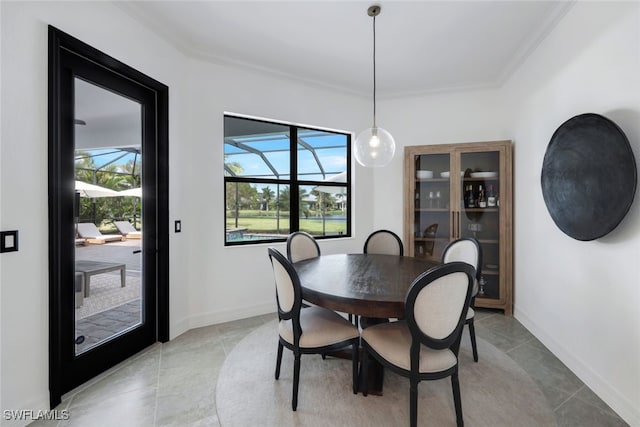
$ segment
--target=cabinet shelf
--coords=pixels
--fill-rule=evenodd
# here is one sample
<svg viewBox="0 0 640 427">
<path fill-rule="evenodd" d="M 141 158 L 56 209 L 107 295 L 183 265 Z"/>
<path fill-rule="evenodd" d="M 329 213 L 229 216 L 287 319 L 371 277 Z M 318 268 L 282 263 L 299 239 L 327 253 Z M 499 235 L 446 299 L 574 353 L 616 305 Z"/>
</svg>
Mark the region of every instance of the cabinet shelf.
<svg viewBox="0 0 640 427">
<path fill-rule="evenodd" d="M 500 212 L 499 208 L 495 208 L 491 207 L 493 208 L 463 208 L 463 212 L 474 213 L 478 213 L 489 212 L 498 213 Z"/>
<path fill-rule="evenodd" d="M 489 181 L 496 182 L 500 180 L 500 179 L 499 175 L 498 177 L 485 177 L 487 178 L 479 177 L 465 177 L 463 178 L 463 182 L 482 182 Z"/>
<path fill-rule="evenodd" d="M 501 242 L 497 239 L 477 239 L 480 244 L 485 244 L 492 245 L 490 244 L 497 245 Z"/>
<path fill-rule="evenodd" d="M 490 294 L 486 294 L 483 296 L 476 296 L 476 306 L 484 306 L 482 302 L 494 302 L 500 299 L 499 298 L 498 296 L 493 296 Z"/>
<path fill-rule="evenodd" d="M 434 178 L 422 179 L 416 178 L 415 181 L 419 183 L 449 183 L 451 179 L 447 178 Z"/>
<path fill-rule="evenodd" d="M 449 209 L 443 208 L 415 208 L 415 211 L 418 212 L 437 212 L 448 213 L 449 211 Z"/>
<path fill-rule="evenodd" d="M 475 236 L 482 248 L 484 261 L 500 268 L 483 269 L 485 295 L 476 299 L 476 306 L 503 310 L 506 315 L 512 315 L 513 248 L 512 235 L 512 141 L 494 141 L 489 142 L 446 144 L 440 145 L 404 146 L 404 233 L 405 255 L 436 261 L 441 260 L 444 249 L 452 241 L 460 238 Z M 495 197 L 500 206 L 465 208 L 469 196 L 477 201 L 483 193 L 486 199 Z M 417 170 L 433 171 L 434 177 L 421 179 L 416 177 Z M 484 177 L 467 175 L 491 170 L 496 176 Z M 440 177 L 441 173 L 449 170 L 449 177 Z M 425 237 L 424 229 L 430 232 Z"/>
</svg>

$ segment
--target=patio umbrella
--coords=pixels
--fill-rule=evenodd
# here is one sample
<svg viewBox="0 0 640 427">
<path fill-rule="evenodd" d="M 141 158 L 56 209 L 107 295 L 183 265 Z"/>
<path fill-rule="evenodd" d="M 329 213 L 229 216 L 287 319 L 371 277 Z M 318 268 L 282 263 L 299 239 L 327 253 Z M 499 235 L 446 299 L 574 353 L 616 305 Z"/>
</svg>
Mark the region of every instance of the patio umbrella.
<svg viewBox="0 0 640 427">
<path fill-rule="evenodd" d="M 323 185 L 321 186 L 316 186 L 312 189 L 317 191 L 332 194 L 346 194 L 347 188 L 346 186 L 327 186 Z M 346 171 L 341 173 L 334 175 L 322 181 L 328 183 L 346 183 Z"/>
<path fill-rule="evenodd" d="M 323 193 L 340 196 L 346 194 L 348 188 L 345 186 L 318 185 L 318 186 L 313 187 L 313 190 Z M 324 183 L 346 183 L 346 171 L 341 173 L 334 175 L 322 181 Z M 325 207 L 321 205 L 322 215 L 322 232 L 324 236 L 326 232 L 326 222 Z"/>
<path fill-rule="evenodd" d="M 142 188 L 138 187 L 139 188 L 133 188 L 121 191 L 119 191 L 117 195 L 122 196 L 131 196 L 135 197 L 142 198 Z"/>
<path fill-rule="evenodd" d="M 76 192 L 80 193 L 81 197 L 95 198 L 110 197 L 115 197 L 120 195 L 117 191 L 96 185 L 76 180 L 75 183 L 75 188 Z"/>
<path fill-rule="evenodd" d="M 142 189 L 143 188 L 139 187 L 120 191 L 118 192 L 118 196 L 127 196 L 131 197 L 142 198 Z M 138 199 L 133 199 L 134 214 L 133 215 L 133 226 L 137 226 L 136 204 L 138 203 Z"/>
</svg>

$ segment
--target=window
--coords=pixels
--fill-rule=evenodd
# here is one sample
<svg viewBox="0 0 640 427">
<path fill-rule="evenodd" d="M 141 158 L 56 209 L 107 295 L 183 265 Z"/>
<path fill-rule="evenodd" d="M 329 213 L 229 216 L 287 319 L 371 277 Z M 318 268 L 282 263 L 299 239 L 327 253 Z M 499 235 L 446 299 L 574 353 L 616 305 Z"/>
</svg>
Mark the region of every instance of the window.
<svg viewBox="0 0 640 427">
<path fill-rule="evenodd" d="M 306 231 L 317 238 L 330 237 L 346 237 L 351 235 L 350 171 L 351 157 L 351 134 L 226 115 L 224 121 L 225 237 L 225 245 L 236 245 L 282 241 L 293 231 Z"/>
</svg>

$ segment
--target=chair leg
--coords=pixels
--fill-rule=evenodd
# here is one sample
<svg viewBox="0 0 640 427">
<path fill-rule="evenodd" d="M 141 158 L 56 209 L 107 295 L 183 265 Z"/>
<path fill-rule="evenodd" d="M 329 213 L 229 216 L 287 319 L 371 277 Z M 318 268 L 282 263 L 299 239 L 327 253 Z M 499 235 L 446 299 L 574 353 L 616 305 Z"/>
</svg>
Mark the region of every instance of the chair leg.
<svg viewBox="0 0 640 427">
<path fill-rule="evenodd" d="M 361 379 L 363 397 L 368 395 L 368 362 L 369 357 L 367 349 L 364 344 L 362 347 L 362 352 L 361 357 L 362 357 L 360 369 L 361 369 Z"/>
<path fill-rule="evenodd" d="M 475 362 L 478 362 L 478 354 L 476 340 L 475 329 L 474 324 L 474 320 L 472 317 L 468 322 L 469 327 L 469 331 L 471 340 L 473 356 Z"/>
<path fill-rule="evenodd" d="M 418 394 L 418 386 L 419 382 L 417 378 L 411 378 L 410 381 L 410 427 L 417 427 L 417 416 Z"/>
<path fill-rule="evenodd" d="M 452 388 L 453 390 L 454 403 L 456 414 L 456 419 L 457 427 L 462 427 L 464 426 L 462 410 L 461 401 L 460 390 L 458 378 L 458 374 L 456 371 L 451 377 Z"/>
<path fill-rule="evenodd" d="M 277 360 L 275 374 L 275 379 L 277 380 L 279 379 L 283 349 L 283 344 L 279 342 L 278 341 L 278 345 Z"/>
<path fill-rule="evenodd" d="M 359 347 L 358 342 L 354 341 L 352 345 L 352 379 L 353 393 L 357 395 L 358 381 L 358 367 Z"/>
<path fill-rule="evenodd" d="M 300 362 L 301 354 L 298 352 L 294 352 L 294 372 L 293 385 L 292 408 L 295 412 L 297 408 L 298 394 L 299 379 L 300 369 Z"/>
<path fill-rule="evenodd" d="M 354 326 L 359 327 L 359 315 L 348 314 L 348 319 Z"/>
</svg>

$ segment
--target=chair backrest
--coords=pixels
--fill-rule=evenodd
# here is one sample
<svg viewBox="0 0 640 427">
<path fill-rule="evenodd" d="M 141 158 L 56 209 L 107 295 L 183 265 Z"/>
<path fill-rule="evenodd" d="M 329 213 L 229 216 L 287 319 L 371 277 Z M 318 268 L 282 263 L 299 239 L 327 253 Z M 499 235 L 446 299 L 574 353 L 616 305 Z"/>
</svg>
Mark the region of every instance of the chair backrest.
<svg viewBox="0 0 640 427">
<path fill-rule="evenodd" d="M 313 236 L 305 232 L 299 231 L 290 234 L 287 239 L 287 257 L 290 262 L 293 263 L 303 260 L 317 257 L 321 254 L 319 245 Z"/>
<path fill-rule="evenodd" d="M 128 221 L 114 221 L 114 224 L 120 233 L 124 234 L 136 232 L 137 231 L 133 225 Z"/>
<path fill-rule="evenodd" d="M 423 236 L 430 239 L 424 242 L 426 255 L 433 256 L 435 245 L 435 238 L 437 237 L 437 233 L 439 225 L 440 224 L 436 223 L 428 226 L 425 230 Z"/>
<path fill-rule="evenodd" d="M 478 281 L 481 275 L 482 255 L 480 244 L 475 238 L 468 237 L 458 239 L 451 242 L 445 247 L 442 258 L 442 263 L 448 263 L 456 261 L 464 262 L 473 266 L 476 271 L 474 276 Z"/>
<path fill-rule="evenodd" d="M 98 228 L 97 228 L 95 224 L 91 223 L 77 223 L 77 232 L 80 237 L 87 238 L 98 237 L 102 235 Z"/>
<path fill-rule="evenodd" d="M 363 252 L 366 254 L 383 254 L 403 256 L 404 250 L 402 240 L 394 232 L 387 230 L 377 230 L 369 235 L 365 242 Z"/>
<path fill-rule="evenodd" d="M 274 275 L 276 291 L 276 298 L 278 310 L 278 316 L 280 320 L 285 320 L 292 319 L 293 325 L 295 346 L 297 345 L 302 332 L 299 319 L 300 310 L 302 306 L 302 294 L 300 282 L 297 273 L 287 258 L 275 248 L 268 248 L 268 253 L 272 266 Z"/>
<path fill-rule="evenodd" d="M 475 271 L 472 266 L 464 262 L 453 262 L 437 266 L 423 273 L 414 280 L 407 295 L 405 305 L 405 315 L 412 337 L 412 352 L 419 352 L 419 344 L 423 344 L 431 348 L 438 349 L 450 348 L 457 354 L 462 329 L 470 303 Z"/>
</svg>

